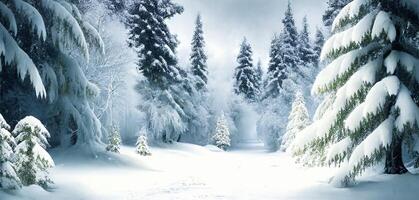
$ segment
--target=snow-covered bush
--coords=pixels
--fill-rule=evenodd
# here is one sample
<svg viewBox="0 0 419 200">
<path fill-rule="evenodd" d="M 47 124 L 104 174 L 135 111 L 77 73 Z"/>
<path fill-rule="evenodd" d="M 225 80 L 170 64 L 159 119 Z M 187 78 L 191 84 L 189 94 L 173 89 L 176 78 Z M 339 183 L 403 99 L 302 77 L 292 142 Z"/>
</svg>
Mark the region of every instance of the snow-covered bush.
<svg viewBox="0 0 419 200">
<path fill-rule="evenodd" d="M 214 145 L 221 149 L 225 151 L 229 148 L 231 144 L 229 143 L 231 142 L 229 128 L 228 130 L 228 125 L 226 119 L 224 115 L 224 113 L 222 113 L 217 122 L 215 133 L 212 138 L 213 142 Z"/>
<path fill-rule="evenodd" d="M 143 156 L 150 156 L 151 154 L 150 150 L 148 146 L 147 139 L 147 134 L 145 130 L 145 128 L 143 128 L 142 130 L 141 128 L 140 134 L 137 140 L 136 145 L 136 153 L 137 153 Z"/>
<path fill-rule="evenodd" d="M 288 151 L 288 149 L 298 133 L 306 127 L 308 126 L 310 121 L 307 109 L 305 105 L 304 97 L 302 93 L 300 92 L 296 92 L 294 101 L 293 102 L 291 111 L 288 117 L 288 123 L 286 129 L 286 131 L 282 138 L 280 149 L 282 151 Z"/>
<path fill-rule="evenodd" d="M 111 131 L 108 137 L 108 143 L 106 149 L 107 151 L 116 152 L 114 153 L 119 153 L 121 142 L 121 137 L 118 128 L 115 126 L 113 126 Z"/>
<path fill-rule="evenodd" d="M 10 127 L 6 122 L 0 113 L 0 188 L 5 189 L 19 189 L 22 185 L 20 180 L 16 172 L 15 166 L 13 163 L 13 157 L 14 153 L 13 149 L 16 145 L 15 139 L 8 130 Z"/>
<path fill-rule="evenodd" d="M 15 163 L 18 176 L 22 182 L 22 184 L 26 186 L 36 184 L 46 188 L 53 183 L 49 176 L 48 169 L 54 166 L 54 162 L 51 157 L 45 149 L 49 145 L 47 140 L 50 136 L 49 132 L 39 120 L 32 116 L 28 116 L 18 122 L 18 123 L 12 133 L 16 136 L 17 145 L 15 151 Z"/>
<path fill-rule="evenodd" d="M 346 186 L 354 181 L 355 177 L 361 174 L 365 169 L 385 160 L 385 173 L 402 173 L 406 172 L 402 156 L 402 146 L 406 146 L 412 162 L 418 163 L 419 157 L 414 145 L 417 141 L 417 137 L 419 121 L 418 93 L 419 83 L 418 71 L 419 65 L 416 40 L 419 14 L 413 1 L 361 0 L 354 0 L 343 8 L 332 24 L 333 35 L 326 41 L 321 53 L 321 60 L 330 61 L 329 65 L 324 68 L 317 77 L 312 90 L 313 94 L 325 94 L 330 93 L 335 97 L 330 99 L 333 103 L 323 114 L 319 115 L 319 119 L 302 131 L 295 140 L 294 144 L 299 150 L 294 154 L 305 156 L 320 164 L 333 164 L 341 167 L 331 180 L 332 184 L 338 186 Z M 418 165 L 411 170 L 417 169 Z"/>
</svg>

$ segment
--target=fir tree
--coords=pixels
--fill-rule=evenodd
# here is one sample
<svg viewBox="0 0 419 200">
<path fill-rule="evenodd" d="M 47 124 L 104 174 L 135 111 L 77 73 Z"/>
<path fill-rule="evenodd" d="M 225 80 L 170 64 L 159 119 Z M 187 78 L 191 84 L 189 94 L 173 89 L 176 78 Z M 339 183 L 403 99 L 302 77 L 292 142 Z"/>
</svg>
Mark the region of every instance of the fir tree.
<svg viewBox="0 0 419 200">
<path fill-rule="evenodd" d="M 288 149 L 298 133 L 302 130 L 309 125 L 309 117 L 307 109 L 305 105 L 304 97 L 302 93 L 299 91 L 297 91 L 293 102 L 291 111 L 288 117 L 288 122 L 285 134 L 282 137 L 280 150 L 283 151 L 288 151 Z"/>
<path fill-rule="evenodd" d="M 136 49 L 139 59 L 138 64 L 138 68 L 144 78 L 141 78 L 137 86 L 137 90 L 143 99 L 139 107 L 147 116 L 147 130 L 149 130 L 153 140 L 170 143 L 174 141 L 179 141 L 182 134 L 186 132 L 188 128 L 188 122 L 195 112 L 193 106 L 191 94 L 194 90 L 191 81 L 188 80 L 186 72 L 177 65 L 176 50 L 178 43 L 175 36 L 171 34 L 168 27 L 165 22 L 175 15 L 183 12 L 183 8 L 169 0 L 144 0 L 134 2 L 129 10 L 130 16 L 128 20 L 128 26 L 130 30 L 129 37 L 129 44 Z"/>
<path fill-rule="evenodd" d="M 228 126 L 224 113 L 223 112 L 217 121 L 217 123 L 215 133 L 212 138 L 214 145 L 221 149 L 225 151 L 229 148 L 231 144 L 229 143 L 231 142 L 229 129 Z"/>
<path fill-rule="evenodd" d="M 108 144 L 106 148 L 107 151 L 116 152 L 114 153 L 119 153 L 121 142 L 121 137 L 118 128 L 116 126 L 112 126 L 112 130 L 108 137 Z"/>
<path fill-rule="evenodd" d="M 13 156 L 14 154 L 13 149 L 16 145 L 14 138 L 8 130 L 6 130 L 10 128 L 0 113 L 0 188 L 5 189 L 19 189 L 22 185 L 20 180 L 17 175 L 15 166 L 13 163 Z"/>
<path fill-rule="evenodd" d="M 355 0 L 343 8 L 333 23 L 332 30 L 334 34 L 325 44 L 321 54 L 321 59 L 332 61 L 319 74 L 313 86 L 313 92 L 319 94 L 336 93 L 333 103 L 320 119 L 308 127 L 296 138 L 294 144 L 299 148 L 295 155 L 307 155 L 321 164 L 334 164 L 340 166 L 338 173 L 331 179 L 331 183 L 337 186 L 347 186 L 368 167 L 374 166 L 385 159 L 385 173 L 405 173 L 406 169 L 403 162 L 401 146 L 405 144 L 413 164 L 412 169 L 418 169 L 418 151 L 413 149 L 414 144 L 418 142 L 414 134 L 418 132 L 419 117 L 418 98 L 419 81 L 414 70 L 418 67 L 417 44 L 411 42 L 417 37 L 418 17 L 409 1 L 403 4 L 397 1 L 380 0 L 376 1 Z"/>
<path fill-rule="evenodd" d="M 16 135 L 16 142 L 18 143 L 16 149 L 16 162 L 15 162 L 18 175 L 23 185 L 27 186 L 29 185 L 36 184 L 46 188 L 53 183 L 49 176 L 48 169 L 54 166 L 54 163 L 51 157 L 47 152 L 45 148 L 49 145 L 47 140 L 50 136 L 49 132 L 39 120 L 31 116 L 30 116 L 20 120 L 13 131 L 13 134 Z"/>
<path fill-rule="evenodd" d="M 332 25 L 335 18 L 344 6 L 348 4 L 352 0 L 328 0 L 326 10 L 322 17 L 324 26 L 325 26 L 330 29 L 330 28 Z"/>
<path fill-rule="evenodd" d="M 144 128 L 140 131 L 140 134 L 137 140 L 136 145 L 136 153 L 137 153 L 143 156 L 150 156 L 151 154 L 150 150 L 148 146 L 147 139 L 147 134 Z"/>
<path fill-rule="evenodd" d="M 299 35 L 298 46 L 298 55 L 300 63 L 301 66 L 305 66 L 314 67 L 313 65 L 316 61 L 316 57 L 315 52 L 312 46 L 310 39 L 309 26 L 307 22 L 307 18 L 306 15 L 303 19 L 303 28 Z"/>
<path fill-rule="evenodd" d="M 206 88 L 206 87 L 208 80 L 208 69 L 206 61 L 207 61 L 207 57 L 204 49 L 205 45 L 205 43 L 203 35 L 203 25 L 201 19 L 201 15 L 198 15 L 196 19 L 195 26 L 195 30 L 192 41 L 191 46 L 192 44 L 192 52 L 190 56 L 191 66 L 192 64 L 192 69 L 191 69 L 194 76 L 195 76 L 196 82 L 195 86 L 199 90 Z"/>
<path fill-rule="evenodd" d="M 320 57 L 322 47 L 323 47 L 325 40 L 323 32 L 318 28 L 317 27 L 316 31 L 314 43 L 313 48 L 316 57 L 315 58 L 316 65 L 318 65 Z"/>
<path fill-rule="evenodd" d="M 263 73 L 261 60 L 259 59 L 256 67 L 256 71 L 255 75 L 256 81 L 256 85 L 257 93 L 260 94 L 262 94 L 263 86 Z M 260 96 L 258 95 L 258 99 L 260 99 Z"/>
<path fill-rule="evenodd" d="M 270 57 L 268 69 L 265 81 L 264 82 L 264 91 L 262 97 L 264 99 L 272 97 L 277 97 L 280 93 L 280 91 L 282 87 L 282 83 L 285 78 L 286 78 L 284 65 L 281 65 L 282 61 L 281 50 L 280 48 L 282 44 L 281 43 L 282 41 L 280 36 L 276 34 L 275 34 L 271 42 L 270 51 L 269 57 Z"/>
<path fill-rule="evenodd" d="M 258 94 L 258 80 L 257 80 L 255 67 L 253 65 L 252 55 L 253 53 L 250 45 L 245 38 L 242 43 L 239 54 L 237 58 L 238 65 L 235 70 L 235 82 L 234 89 L 236 94 L 244 96 L 246 100 L 252 102 L 256 101 Z"/>
</svg>

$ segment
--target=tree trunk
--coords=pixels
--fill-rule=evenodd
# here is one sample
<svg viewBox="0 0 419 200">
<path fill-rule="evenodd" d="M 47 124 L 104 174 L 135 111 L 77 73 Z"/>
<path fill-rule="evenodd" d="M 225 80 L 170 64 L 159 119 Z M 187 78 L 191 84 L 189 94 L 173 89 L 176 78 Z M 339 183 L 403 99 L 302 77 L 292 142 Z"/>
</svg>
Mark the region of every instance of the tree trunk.
<svg viewBox="0 0 419 200">
<path fill-rule="evenodd" d="M 407 170 L 404 165 L 402 159 L 402 150 L 401 145 L 402 147 L 402 141 L 401 137 L 398 137 L 394 138 L 390 147 L 387 151 L 386 158 L 385 169 L 385 173 L 390 174 L 402 174 L 407 172 Z"/>
</svg>

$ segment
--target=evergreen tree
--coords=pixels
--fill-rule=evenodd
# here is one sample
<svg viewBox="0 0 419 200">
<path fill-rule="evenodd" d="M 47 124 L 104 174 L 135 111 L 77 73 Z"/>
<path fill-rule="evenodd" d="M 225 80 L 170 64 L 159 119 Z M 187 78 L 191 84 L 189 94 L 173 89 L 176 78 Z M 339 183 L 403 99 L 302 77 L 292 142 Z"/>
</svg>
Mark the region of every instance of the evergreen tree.
<svg viewBox="0 0 419 200">
<path fill-rule="evenodd" d="M 306 127 L 308 126 L 310 121 L 307 109 L 305 105 L 304 97 L 302 93 L 299 91 L 297 91 L 293 102 L 291 111 L 288 117 L 288 122 L 285 133 L 282 137 L 280 150 L 283 151 L 288 151 L 288 149 L 298 133 Z"/>
<path fill-rule="evenodd" d="M 253 53 L 250 45 L 245 38 L 242 43 L 239 54 L 237 58 L 238 65 L 235 70 L 235 82 L 234 89 L 236 94 L 245 96 L 243 97 L 250 102 L 256 101 L 258 94 L 258 80 L 257 80 L 255 67 L 253 66 L 253 62 L 252 55 Z"/>
<path fill-rule="evenodd" d="M 0 45 L 0 63 L 4 66 L 1 70 L 0 83 L 1 81 L 0 110 L 4 110 L 3 114 L 8 118 L 15 121 L 29 113 L 34 113 L 38 116 L 42 116 L 48 123 L 55 134 L 55 139 L 58 143 L 71 144 L 79 143 L 91 145 L 102 144 L 100 140 L 101 134 L 100 123 L 90 107 L 89 103 L 96 91 L 94 85 L 87 80 L 76 60 L 81 59 L 89 60 L 89 47 L 94 46 L 100 47 L 99 51 L 103 53 L 103 42 L 94 27 L 84 20 L 77 7 L 67 0 L 44 0 L 40 1 L 28 0 L 20 0 L 18 1 L 0 1 L 0 8 L 8 14 L 0 23 L 0 43 L 8 45 Z"/>
<path fill-rule="evenodd" d="M 271 97 L 276 97 L 278 96 L 280 92 L 280 88 L 282 87 L 282 82 L 285 78 L 285 73 L 284 68 L 280 68 L 284 66 L 279 64 L 282 62 L 282 58 L 280 55 L 280 49 L 281 43 L 280 36 L 276 34 L 275 34 L 271 42 L 270 51 L 269 57 L 270 55 L 270 57 L 268 69 L 267 73 L 266 78 L 263 85 L 264 87 L 264 91 L 262 97 L 263 99 Z"/>
<path fill-rule="evenodd" d="M 298 55 L 300 63 L 301 66 L 310 67 L 316 67 L 312 65 L 316 62 L 316 57 L 315 52 L 312 46 L 310 39 L 309 26 L 307 22 L 307 18 L 306 15 L 303 19 L 303 28 L 299 35 L 298 46 Z"/>
<path fill-rule="evenodd" d="M 215 145 L 219 148 L 225 151 L 229 148 L 231 144 L 230 145 L 231 140 L 230 138 L 230 134 L 226 118 L 225 117 L 223 112 L 217 121 L 217 123 L 215 133 L 212 139 Z"/>
<path fill-rule="evenodd" d="M 255 75 L 256 81 L 256 85 L 257 93 L 260 94 L 262 94 L 263 86 L 263 73 L 261 60 L 259 59 L 256 67 L 256 71 Z M 260 96 L 258 95 L 258 99 L 260 99 Z"/>
<path fill-rule="evenodd" d="M 47 152 L 45 148 L 49 145 L 47 140 L 50 136 L 49 132 L 39 120 L 31 116 L 30 116 L 20 120 L 13 131 L 13 134 L 16 135 L 16 141 L 18 144 L 16 148 L 16 160 L 15 162 L 18 175 L 20 179 L 25 186 L 36 184 L 46 188 L 53 183 L 49 176 L 48 169 L 54 166 L 54 163 L 51 157 Z"/>
<path fill-rule="evenodd" d="M 10 128 L 0 113 L 0 188 L 5 189 L 19 189 L 22 185 L 20 180 L 17 175 L 15 167 L 13 163 L 13 156 L 14 154 L 13 149 L 16 145 L 14 138 L 8 130 L 6 130 Z"/>
<path fill-rule="evenodd" d="M 323 32 L 318 28 L 317 27 L 316 31 L 314 43 L 313 49 L 315 53 L 315 59 L 316 65 L 318 65 L 320 57 L 322 47 L 323 47 L 325 40 Z"/>
<path fill-rule="evenodd" d="M 203 35 L 203 25 L 201 19 L 201 15 L 198 15 L 196 19 L 195 25 L 195 29 L 191 45 L 192 45 L 192 52 L 190 56 L 190 59 L 192 67 L 192 72 L 195 77 L 196 82 L 195 85 L 198 90 L 205 89 L 208 81 L 208 69 L 206 61 L 207 61 L 207 57 L 204 49 L 205 45 L 205 43 Z"/>
<path fill-rule="evenodd" d="M 175 15 L 183 12 L 183 8 L 169 0 L 145 0 L 133 2 L 129 11 L 130 15 L 128 21 L 128 26 L 130 30 L 129 39 L 130 46 L 135 47 L 139 57 L 138 68 L 143 76 L 136 87 L 143 100 L 139 107 L 146 115 L 147 123 L 147 130 L 149 130 L 153 140 L 167 142 L 180 141 L 181 135 L 187 131 L 189 121 L 195 113 L 194 105 L 191 101 L 194 88 L 185 71 L 180 68 L 177 63 L 176 50 L 178 43 L 175 36 L 171 34 L 168 27 L 165 22 Z"/>
<path fill-rule="evenodd" d="M 419 160 L 417 149 L 412 148 L 419 142 L 415 135 L 418 131 L 419 118 L 418 95 L 419 81 L 415 71 L 418 67 L 418 50 L 417 44 L 412 42 L 417 35 L 419 18 L 417 13 L 413 8 L 413 2 L 406 1 L 403 5 L 397 1 L 381 0 L 375 1 L 355 0 L 343 8 L 332 27 L 334 35 L 326 41 L 321 54 L 321 60 L 331 60 L 331 63 L 320 72 L 313 86 L 313 92 L 319 94 L 336 93 L 333 103 L 320 119 L 308 127 L 296 138 L 294 143 L 298 148 L 296 155 L 307 155 L 321 164 L 335 164 L 341 167 L 338 173 L 331 179 L 331 183 L 337 186 L 347 186 L 368 167 L 374 166 L 385 159 L 385 173 L 405 173 L 406 169 L 403 162 L 402 145 L 406 148 L 412 163 L 417 163 L 411 166 L 412 171 L 417 171 Z"/>
<path fill-rule="evenodd" d="M 324 26 L 326 26 L 329 30 L 332 25 L 335 18 L 344 6 L 348 4 L 352 0 L 328 0 L 326 10 L 322 17 Z"/>
<path fill-rule="evenodd" d="M 110 135 L 108 137 L 108 144 L 106 148 L 107 151 L 116 152 L 114 153 L 119 153 L 121 142 L 121 137 L 118 128 L 115 126 L 113 126 Z"/>
<path fill-rule="evenodd" d="M 137 140 L 136 145 L 136 153 L 137 153 L 143 156 L 150 156 L 151 154 L 150 150 L 148 146 L 147 139 L 147 134 L 144 128 L 140 131 L 140 134 Z"/>
</svg>

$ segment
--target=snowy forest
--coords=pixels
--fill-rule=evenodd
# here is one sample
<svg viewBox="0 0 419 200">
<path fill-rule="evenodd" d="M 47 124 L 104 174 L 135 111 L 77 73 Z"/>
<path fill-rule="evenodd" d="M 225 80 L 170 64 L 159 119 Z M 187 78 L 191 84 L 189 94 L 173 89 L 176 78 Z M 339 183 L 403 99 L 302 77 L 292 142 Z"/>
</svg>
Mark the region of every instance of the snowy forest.
<svg viewBox="0 0 419 200">
<path fill-rule="evenodd" d="M 419 194 L 419 49 L 419 0 L 135 0 L 0 0 L 0 200 L 35 199 L 102 200 L 115 199 L 168 200 L 319 199 L 417 199 Z"/>
</svg>

